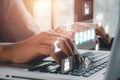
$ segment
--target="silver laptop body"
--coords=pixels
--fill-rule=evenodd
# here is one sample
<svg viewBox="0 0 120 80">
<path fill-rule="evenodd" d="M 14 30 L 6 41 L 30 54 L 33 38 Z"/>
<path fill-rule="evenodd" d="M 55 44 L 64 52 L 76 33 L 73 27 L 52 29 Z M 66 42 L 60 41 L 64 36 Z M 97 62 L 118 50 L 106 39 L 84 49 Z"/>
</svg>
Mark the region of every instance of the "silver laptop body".
<svg viewBox="0 0 120 80">
<path fill-rule="evenodd" d="M 36 63 L 34 66 L 34 64 L 30 65 L 32 64 L 17 64 L 5 63 L 1 63 L 0 66 L 0 78 L 4 79 L 17 80 L 97 80 L 95 79 L 100 80 L 104 80 L 106 73 L 106 68 L 101 68 L 101 70 L 100 70 L 97 72 L 96 72 L 90 76 L 88 77 L 80 76 L 68 75 L 57 73 L 41 72 L 39 70 L 35 71 L 30 71 L 29 68 L 36 66 Z M 106 80 L 116 80 L 120 77 L 118 77 L 120 74 L 119 68 L 120 66 L 119 60 L 120 61 L 119 55 L 120 57 L 119 52 L 120 45 L 119 43 L 120 39 L 119 34 L 120 36 L 120 26 L 119 24 L 118 29 L 117 38 L 115 39 L 114 46 L 112 50 L 112 53 L 110 62 L 107 75 Z M 91 53 L 90 52 L 97 54 L 101 53 L 105 55 L 107 54 L 111 54 L 110 53 L 109 51 L 98 51 L 88 50 L 90 51 L 86 50 L 80 50 L 80 53 L 83 55 L 87 52 Z M 52 61 L 54 61 L 50 58 L 45 59 L 47 62 L 47 60 Z M 40 64 L 37 65 L 38 67 Z M 105 59 L 100 59 L 103 60 Z M 89 57 L 88 55 L 87 57 Z"/>
<path fill-rule="evenodd" d="M 29 71 L 28 69 L 36 65 L 21 64 L 17 64 L 5 63 L 1 63 L 0 66 L 0 78 L 4 79 L 7 80 L 5 79 L 20 80 L 18 79 L 23 80 L 97 80 L 95 79 L 99 80 L 103 80 L 105 71 L 106 70 L 105 68 L 101 70 L 100 70 L 92 75 L 88 77 L 79 76 L 67 75 L 62 74 L 48 73 L 50 72 L 46 73 L 45 73 L 37 71 Z M 107 51 L 97 51 L 97 53 L 99 54 L 98 52 L 101 52 L 105 54 L 109 54 L 111 52 Z M 81 50 L 80 52 L 83 52 L 83 55 L 86 51 L 87 53 L 88 51 Z M 51 58 L 47 58 L 46 60 L 51 60 L 52 62 L 52 59 Z M 96 52 L 96 51 L 92 51 L 90 50 L 89 52 Z"/>
</svg>

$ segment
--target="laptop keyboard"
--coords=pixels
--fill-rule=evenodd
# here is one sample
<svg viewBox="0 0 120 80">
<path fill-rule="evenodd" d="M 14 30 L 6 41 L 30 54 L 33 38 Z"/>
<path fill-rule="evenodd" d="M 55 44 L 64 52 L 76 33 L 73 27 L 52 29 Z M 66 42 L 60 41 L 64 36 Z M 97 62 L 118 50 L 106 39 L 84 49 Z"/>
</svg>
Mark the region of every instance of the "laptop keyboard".
<svg viewBox="0 0 120 80">
<path fill-rule="evenodd" d="M 60 64 L 59 66 L 55 61 L 43 61 L 43 63 L 41 63 L 41 64 L 31 68 L 29 68 L 29 71 L 35 71 L 47 73 L 60 74 L 64 75 L 68 75 L 79 76 L 88 77 L 99 71 L 107 66 L 109 58 L 109 54 L 107 52 L 106 54 L 101 52 L 97 53 L 99 52 L 95 53 L 97 52 L 87 52 L 81 55 L 85 58 L 89 58 L 87 59 L 91 62 L 89 63 L 91 64 L 87 65 L 83 62 L 83 63 L 75 67 L 70 71 L 66 73 L 62 73 L 61 70 Z"/>
</svg>

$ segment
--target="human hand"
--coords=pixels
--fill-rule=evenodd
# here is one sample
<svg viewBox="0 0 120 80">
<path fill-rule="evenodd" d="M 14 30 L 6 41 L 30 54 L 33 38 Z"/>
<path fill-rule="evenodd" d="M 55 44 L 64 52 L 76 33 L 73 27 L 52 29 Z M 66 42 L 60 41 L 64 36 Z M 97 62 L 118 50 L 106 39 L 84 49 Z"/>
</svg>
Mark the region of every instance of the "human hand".
<svg viewBox="0 0 120 80">
<path fill-rule="evenodd" d="M 96 35 L 97 35 L 101 37 L 102 37 L 106 44 L 112 43 L 111 42 L 112 38 L 110 38 L 109 34 L 105 32 L 104 28 L 103 27 L 98 25 L 99 24 L 88 23 L 88 25 L 96 29 Z"/>
<path fill-rule="evenodd" d="M 104 39 L 105 43 L 109 44 L 111 42 L 111 38 L 109 36 L 105 31 L 103 27 L 100 26 L 100 28 L 97 24 L 89 23 L 81 23 L 77 22 L 73 24 L 72 24 L 69 26 L 67 26 L 71 29 L 70 30 L 66 30 L 68 29 L 64 27 L 58 27 L 55 31 L 58 33 L 63 34 L 69 37 L 70 37 L 70 39 L 74 41 L 74 37 L 76 32 L 78 32 L 86 30 L 90 28 L 94 28 L 96 32 L 96 35 L 102 37 Z M 98 41 L 98 39 L 93 40 L 97 43 Z"/>
<path fill-rule="evenodd" d="M 11 52 L 11 61 L 15 63 L 25 63 L 30 61 L 38 57 L 40 57 L 41 59 L 41 57 L 45 58 L 49 56 L 50 56 L 54 59 L 55 59 L 57 63 L 61 64 L 61 60 L 64 58 L 69 57 L 67 56 L 72 56 L 74 55 L 76 51 L 75 50 L 77 49 L 74 49 L 75 47 L 71 40 L 66 36 L 60 35 L 57 33 L 53 31 L 49 31 L 47 32 L 43 32 L 30 38 L 25 40 L 12 45 L 12 48 L 10 45 L 9 49 L 7 46 L 6 51 Z M 59 49 L 56 52 L 55 49 L 55 43 Z M 78 59 L 80 60 L 81 63 L 82 58 Z"/>
</svg>

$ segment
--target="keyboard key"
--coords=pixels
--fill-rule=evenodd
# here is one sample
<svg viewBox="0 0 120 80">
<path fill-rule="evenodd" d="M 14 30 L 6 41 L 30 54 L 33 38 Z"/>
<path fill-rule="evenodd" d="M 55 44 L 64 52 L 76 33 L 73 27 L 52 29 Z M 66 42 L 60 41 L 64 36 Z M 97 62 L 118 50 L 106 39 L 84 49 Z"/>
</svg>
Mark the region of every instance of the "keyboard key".
<svg viewBox="0 0 120 80">
<path fill-rule="evenodd" d="M 75 75 L 77 76 L 81 76 L 86 73 L 83 71 L 81 72 L 79 72 Z"/>
<path fill-rule="evenodd" d="M 93 74 L 87 73 L 86 73 L 82 75 L 84 76 L 82 77 L 88 77 L 92 75 Z"/>
<path fill-rule="evenodd" d="M 97 71 L 94 70 L 92 70 L 87 73 L 92 74 L 93 74 Z"/>
</svg>

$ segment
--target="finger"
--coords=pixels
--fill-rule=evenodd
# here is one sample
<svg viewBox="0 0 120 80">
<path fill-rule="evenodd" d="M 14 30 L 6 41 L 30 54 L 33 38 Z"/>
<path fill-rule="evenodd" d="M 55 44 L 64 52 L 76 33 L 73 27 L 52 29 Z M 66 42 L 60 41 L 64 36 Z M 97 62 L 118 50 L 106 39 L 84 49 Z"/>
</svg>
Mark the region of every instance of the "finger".
<svg viewBox="0 0 120 80">
<path fill-rule="evenodd" d="M 80 62 L 81 64 L 84 59 L 79 55 L 81 54 L 77 54 L 73 57 L 75 57 L 76 65 L 80 64 Z"/>
<path fill-rule="evenodd" d="M 50 56 L 59 64 L 61 64 L 61 60 L 57 55 L 57 54 L 52 53 Z"/>
<path fill-rule="evenodd" d="M 77 48 L 73 42 L 72 42 L 70 38 L 66 36 L 61 36 L 65 38 L 68 43 L 69 43 L 72 51 L 72 56 L 75 56 L 73 55 L 78 54 L 78 52 Z"/>
<path fill-rule="evenodd" d="M 40 45 L 36 48 L 37 50 L 37 55 L 36 53 L 34 57 L 37 57 L 42 55 L 42 56 L 46 57 L 51 56 L 54 60 L 55 58 L 55 61 L 59 64 L 61 64 L 61 60 L 66 57 L 65 53 L 64 53 L 61 51 L 57 53 L 54 53 L 52 48 L 50 47 L 52 46 Z"/>
<path fill-rule="evenodd" d="M 43 32 L 40 34 L 44 36 L 42 37 L 62 37 L 55 32 L 51 30 L 52 31 Z"/>
<path fill-rule="evenodd" d="M 95 38 L 94 40 L 93 38 L 93 42 L 98 43 L 99 43 L 99 42 L 98 38 Z"/>
<path fill-rule="evenodd" d="M 39 55 L 50 56 L 50 55 L 52 52 L 52 50 L 50 46 L 46 45 L 41 45 L 41 44 L 37 46 L 36 45 L 36 49 L 37 53 L 36 51 L 37 57 Z"/>
<path fill-rule="evenodd" d="M 96 35 L 98 35 L 104 39 L 105 43 L 110 43 L 111 41 L 111 39 L 108 34 L 107 35 L 103 27 L 102 26 L 98 26 L 98 24 L 95 24 L 91 23 L 93 24 L 89 24 L 87 25 L 92 25 L 90 26 L 96 29 Z"/>
<path fill-rule="evenodd" d="M 65 41 L 66 45 L 66 47 L 70 48 L 69 49 L 69 53 L 70 52 L 68 56 L 73 56 L 74 54 L 74 46 L 73 45 L 67 37 L 64 41 Z"/>
<path fill-rule="evenodd" d="M 98 29 L 97 27 L 97 34 L 103 38 L 105 42 L 105 43 L 109 44 L 111 41 L 111 39 L 107 33 L 106 35 L 104 28 L 103 27 L 99 27 Z"/>
<path fill-rule="evenodd" d="M 75 57 L 73 58 L 76 58 L 75 61 L 77 59 L 77 61 L 79 65 L 83 60 L 83 59 L 80 55 L 80 54 L 77 49 L 77 48 L 72 42 L 69 38 L 65 39 L 69 41 L 68 42 L 72 45 L 73 48 L 72 48 L 74 52 L 73 52 L 71 56 L 78 55 L 78 57 L 77 58 Z"/>
<path fill-rule="evenodd" d="M 109 34 L 106 34 L 106 38 L 105 41 L 108 45 L 110 43 L 112 39 L 110 38 Z"/>
</svg>

